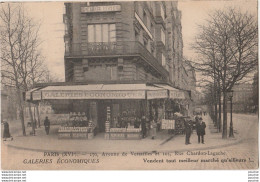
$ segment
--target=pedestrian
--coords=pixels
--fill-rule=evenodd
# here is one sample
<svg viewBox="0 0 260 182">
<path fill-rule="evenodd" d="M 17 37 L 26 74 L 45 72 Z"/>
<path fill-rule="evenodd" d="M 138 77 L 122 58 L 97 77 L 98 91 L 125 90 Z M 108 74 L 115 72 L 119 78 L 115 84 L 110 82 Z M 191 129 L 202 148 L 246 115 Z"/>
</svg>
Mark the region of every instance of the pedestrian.
<svg viewBox="0 0 260 182">
<path fill-rule="evenodd" d="M 185 143 L 186 145 L 191 144 L 190 142 L 190 138 L 192 131 L 192 125 L 190 121 L 188 120 L 184 120 L 185 134 Z"/>
<path fill-rule="evenodd" d="M 153 118 L 150 124 L 151 131 L 152 139 L 155 139 L 156 135 L 157 124 L 154 120 Z"/>
<path fill-rule="evenodd" d="M 143 115 L 141 119 L 141 123 L 142 137 L 145 138 L 146 136 L 146 117 Z"/>
<path fill-rule="evenodd" d="M 50 122 L 47 116 L 46 117 L 44 121 L 45 130 L 47 135 L 49 135 L 50 126 Z"/>
<path fill-rule="evenodd" d="M 13 139 L 13 138 L 10 133 L 9 126 L 8 122 L 6 121 L 5 120 L 3 124 L 4 126 L 3 139 L 5 142 L 7 138 L 11 138 L 12 141 Z"/>
<path fill-rule="evenodd" d="M 198 143 L 200 143 L 200 140 L 203 145 L 204 143 L 204 138 L 206 125 L 204 121 L 203 122 L 202 118 L 200 118 L 198 124 L 197 122 L 196 127 L 198 138 Z"/>
</svg>

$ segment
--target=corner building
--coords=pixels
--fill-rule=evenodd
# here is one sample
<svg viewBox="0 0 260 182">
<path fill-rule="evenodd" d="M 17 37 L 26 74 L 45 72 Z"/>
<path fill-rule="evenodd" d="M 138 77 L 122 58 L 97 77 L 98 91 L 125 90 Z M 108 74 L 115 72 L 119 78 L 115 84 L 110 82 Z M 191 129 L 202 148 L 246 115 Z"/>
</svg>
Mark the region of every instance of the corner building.
<svg viewBox="0 0 260 182">
<path fill-rule="evenodd" d="M 181 71 L 182 65 L 182 40 L 180 29 L 180 21 L 175 21 L 179 16 L 176 2 L 140 1 L 136 2 L 107 2 L 65 3 L 65 12 L 64 16 L 65 32 L 64 38 L 65 46 L 65 55 L 64 59 L 65 71 L 65 83 L 38 84 L 38 88 L 28 93 L 28 99 L 37 104 L 43 101 L 46 106 L 50 108 L 50 117 L 55 116 L 54 120 L 59 124 L 68 126 L 60 128 L 59 133 L 62 138 L 85 137 L 85 133 L 75 134 L 72 127 L 79 126 L 92 127 L 91 132 L 95 134 L 92 129 L 100 133 L 105 133 L 105 139 L 140 139 L 141 128 L 150 129 L 150 121 L 155 120 L 158 128 L 167 129 L 175 129 L 175 123 L 173 119 L 174 113 L 180 112 L 184 115 L 188 114 L 185 101 L 190 100 L 190 92 L 181 87 L 176 88 L 178 79 L 175 75 L 183 75 L 175 71 Z M 146 123 L 141 127 L 141 121 L 144 116 Z M 176 42 L 176 35 L 180 36 Z M 178 128 L 178 133 L 183 132 Z M 77 130 L 83 131 L 82 128 Z"/>
<path fill-rule="evenodd" d="M 97 82 L 122 81 L 166 82 L 171 82 L 169 75 L 171 64 L 167 61 L 166 42 L 166 6 L 172 2 L 150 2 L 101 2 L 79 3 L 65 3 L 66 9 L 66 13 L 64 16 L 64 20 L 66 28 L 66 34 L 64 38 L 65 42 L 65 74 L 66 82 L 70 82 L 93 81 Z"/>
</svg>

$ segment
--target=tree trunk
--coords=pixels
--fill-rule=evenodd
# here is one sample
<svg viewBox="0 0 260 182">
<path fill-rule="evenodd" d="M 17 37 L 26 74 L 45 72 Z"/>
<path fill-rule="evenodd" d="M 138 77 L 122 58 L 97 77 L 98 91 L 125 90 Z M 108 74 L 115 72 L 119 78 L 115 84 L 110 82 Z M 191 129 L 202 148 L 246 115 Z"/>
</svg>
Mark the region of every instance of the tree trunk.
<svg viewBox="0 0 260 182">
<path fill-rule="evenodd" d="M 227 95 L 226 91 L 223 91 L 223 127 L 222 138 L 225 139 L 227 138 L 227 97 L 226 93 Z"/>
<path fill-rule="evenodd" d="M 221 91 L 219 87 L 218 92 L 218 100 L 219 104 L 218 102 L 219 106 L 219 111 L 218 115 L 219 113 L 218 122 L 218 132 L 221 132 L 222 128 L 221 112 L 222 107 L 221 106 Z"/>
<path fill-rule="evenodd" d="M 35 104 L 33 108 L 34 110 L 34 114 L 33 112 L 34 116 L 35 128 L 36 130 L 37 128 L 36 115 L 36 109 Z"/>
<path fill-rule="evenodd" d="M 40 122 L 39 108 L 39 105 L 37 103 L 36 108 L 37 115 L 38 121 L 38 127 L 40 128 L 41 127 Z"/>
<path fill-rule="evenodd" d="M 217 93 L 215 90 L 214 93 L 215 91 L 214 96 L 215 94 L 214 101 L 214 106 L 215 110 L 214 115 L 215 125 L 217 128 L 218 122 L 218 110 L 217 97 Z"/>
<path fill-rule="evenodd" d="M 32 133 L 34 136 L 35 132 L 35 126 L 33 116 L 31 107 L 31 103 L 29 102 L 28 101 L 29 111 L 31 121 L 32 129 Z"/>
<path fill-rule="evenodd" d="M 22 99 L 21 92 L 18 88 L 17 90 L 18 100 L 19 114 L 21 122 L 22 128 L 23 137 L 24 136 L 26 136 L 26 133 L 24 121 L 24 114 L 23 103 Z"/>
</svg>

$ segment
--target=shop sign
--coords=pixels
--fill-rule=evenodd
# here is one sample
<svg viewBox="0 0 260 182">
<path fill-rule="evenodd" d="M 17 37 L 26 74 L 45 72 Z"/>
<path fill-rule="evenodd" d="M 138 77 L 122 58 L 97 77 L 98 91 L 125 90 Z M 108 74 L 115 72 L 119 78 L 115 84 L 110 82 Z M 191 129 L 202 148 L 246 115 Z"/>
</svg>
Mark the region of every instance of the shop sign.
<svg viewBox="0 0 260 182">
<path fill-rule="evenodd" d="M 110 139 L 125 139 L 125 133 L 110 133 Z"/>
<path fill-rule="evenodd" d="M 140 133 L 127 133 L 127 139 L 140 139 Z"/>
<path fill-rule="evenodd" d="M 158 99 L 167 98 L 168 97 L 167 90 L 155 90 L 153 91 L 147 91 L 147 99 Z"/>
<path fill-rule="evenodd" d="M 72 135 L 72 138 L 87 138 L 88 134 L 87 136 L 87 133 L 83 133 L 77 132 L 79 133 L 72 133 L 71 137 Z"/>
<path fill-rule="evenodd" d="M 42 91 L 42 98 L 45 99 L 145 99 L 145 91 Z"/>
<path fill-rule="evenodd" d="M 175 129 L 175 120 L 172 120 L 162 119 L 161 129 Z"/>
<path fill-rule="evenodd" d="M 88 13 L 103 12 L 114 12 L 121 11 L 121 5 L 112 5 L 108 6 L 95 6 L 81 7 L 81 12 L 84 13 Z"/>
<path fill-rule="evenodd" d="M 170 98 L 173 99 L 185 99 L 185 97 L 184 92 L 180 91 L 174 91 L 170 90 Z"/>
<path fill-rule="evenodd" d="M 33 100 L 41 100 L 41 92 L 40 91 L 36 91 L 32 93 L 32 96 Z"/>
</svg>

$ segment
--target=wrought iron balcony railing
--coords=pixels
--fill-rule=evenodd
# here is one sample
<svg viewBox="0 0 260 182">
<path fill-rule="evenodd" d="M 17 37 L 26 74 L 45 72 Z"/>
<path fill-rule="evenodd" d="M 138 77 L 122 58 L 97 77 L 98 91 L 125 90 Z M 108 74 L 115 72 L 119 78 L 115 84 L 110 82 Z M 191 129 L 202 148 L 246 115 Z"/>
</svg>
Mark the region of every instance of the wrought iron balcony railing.
<svg viewBox="0 0 260 182">
<path fill-rule="evenodd" d="M 150 65 L 162 74 L 163 76 L 168 77 L 168 72 L 151 53 L 139 42 L 133 41 L 121 41 L 116 42 L 112 42 L 106 43 L 108 42 L 88 43 L 78 43 L 72 44 L 71 49 L 66 49 L 65 53 L 65 57 L 76 57 L 80 58 L 94 57 L 115 56 L 139 56 Z"/>
</svg>

